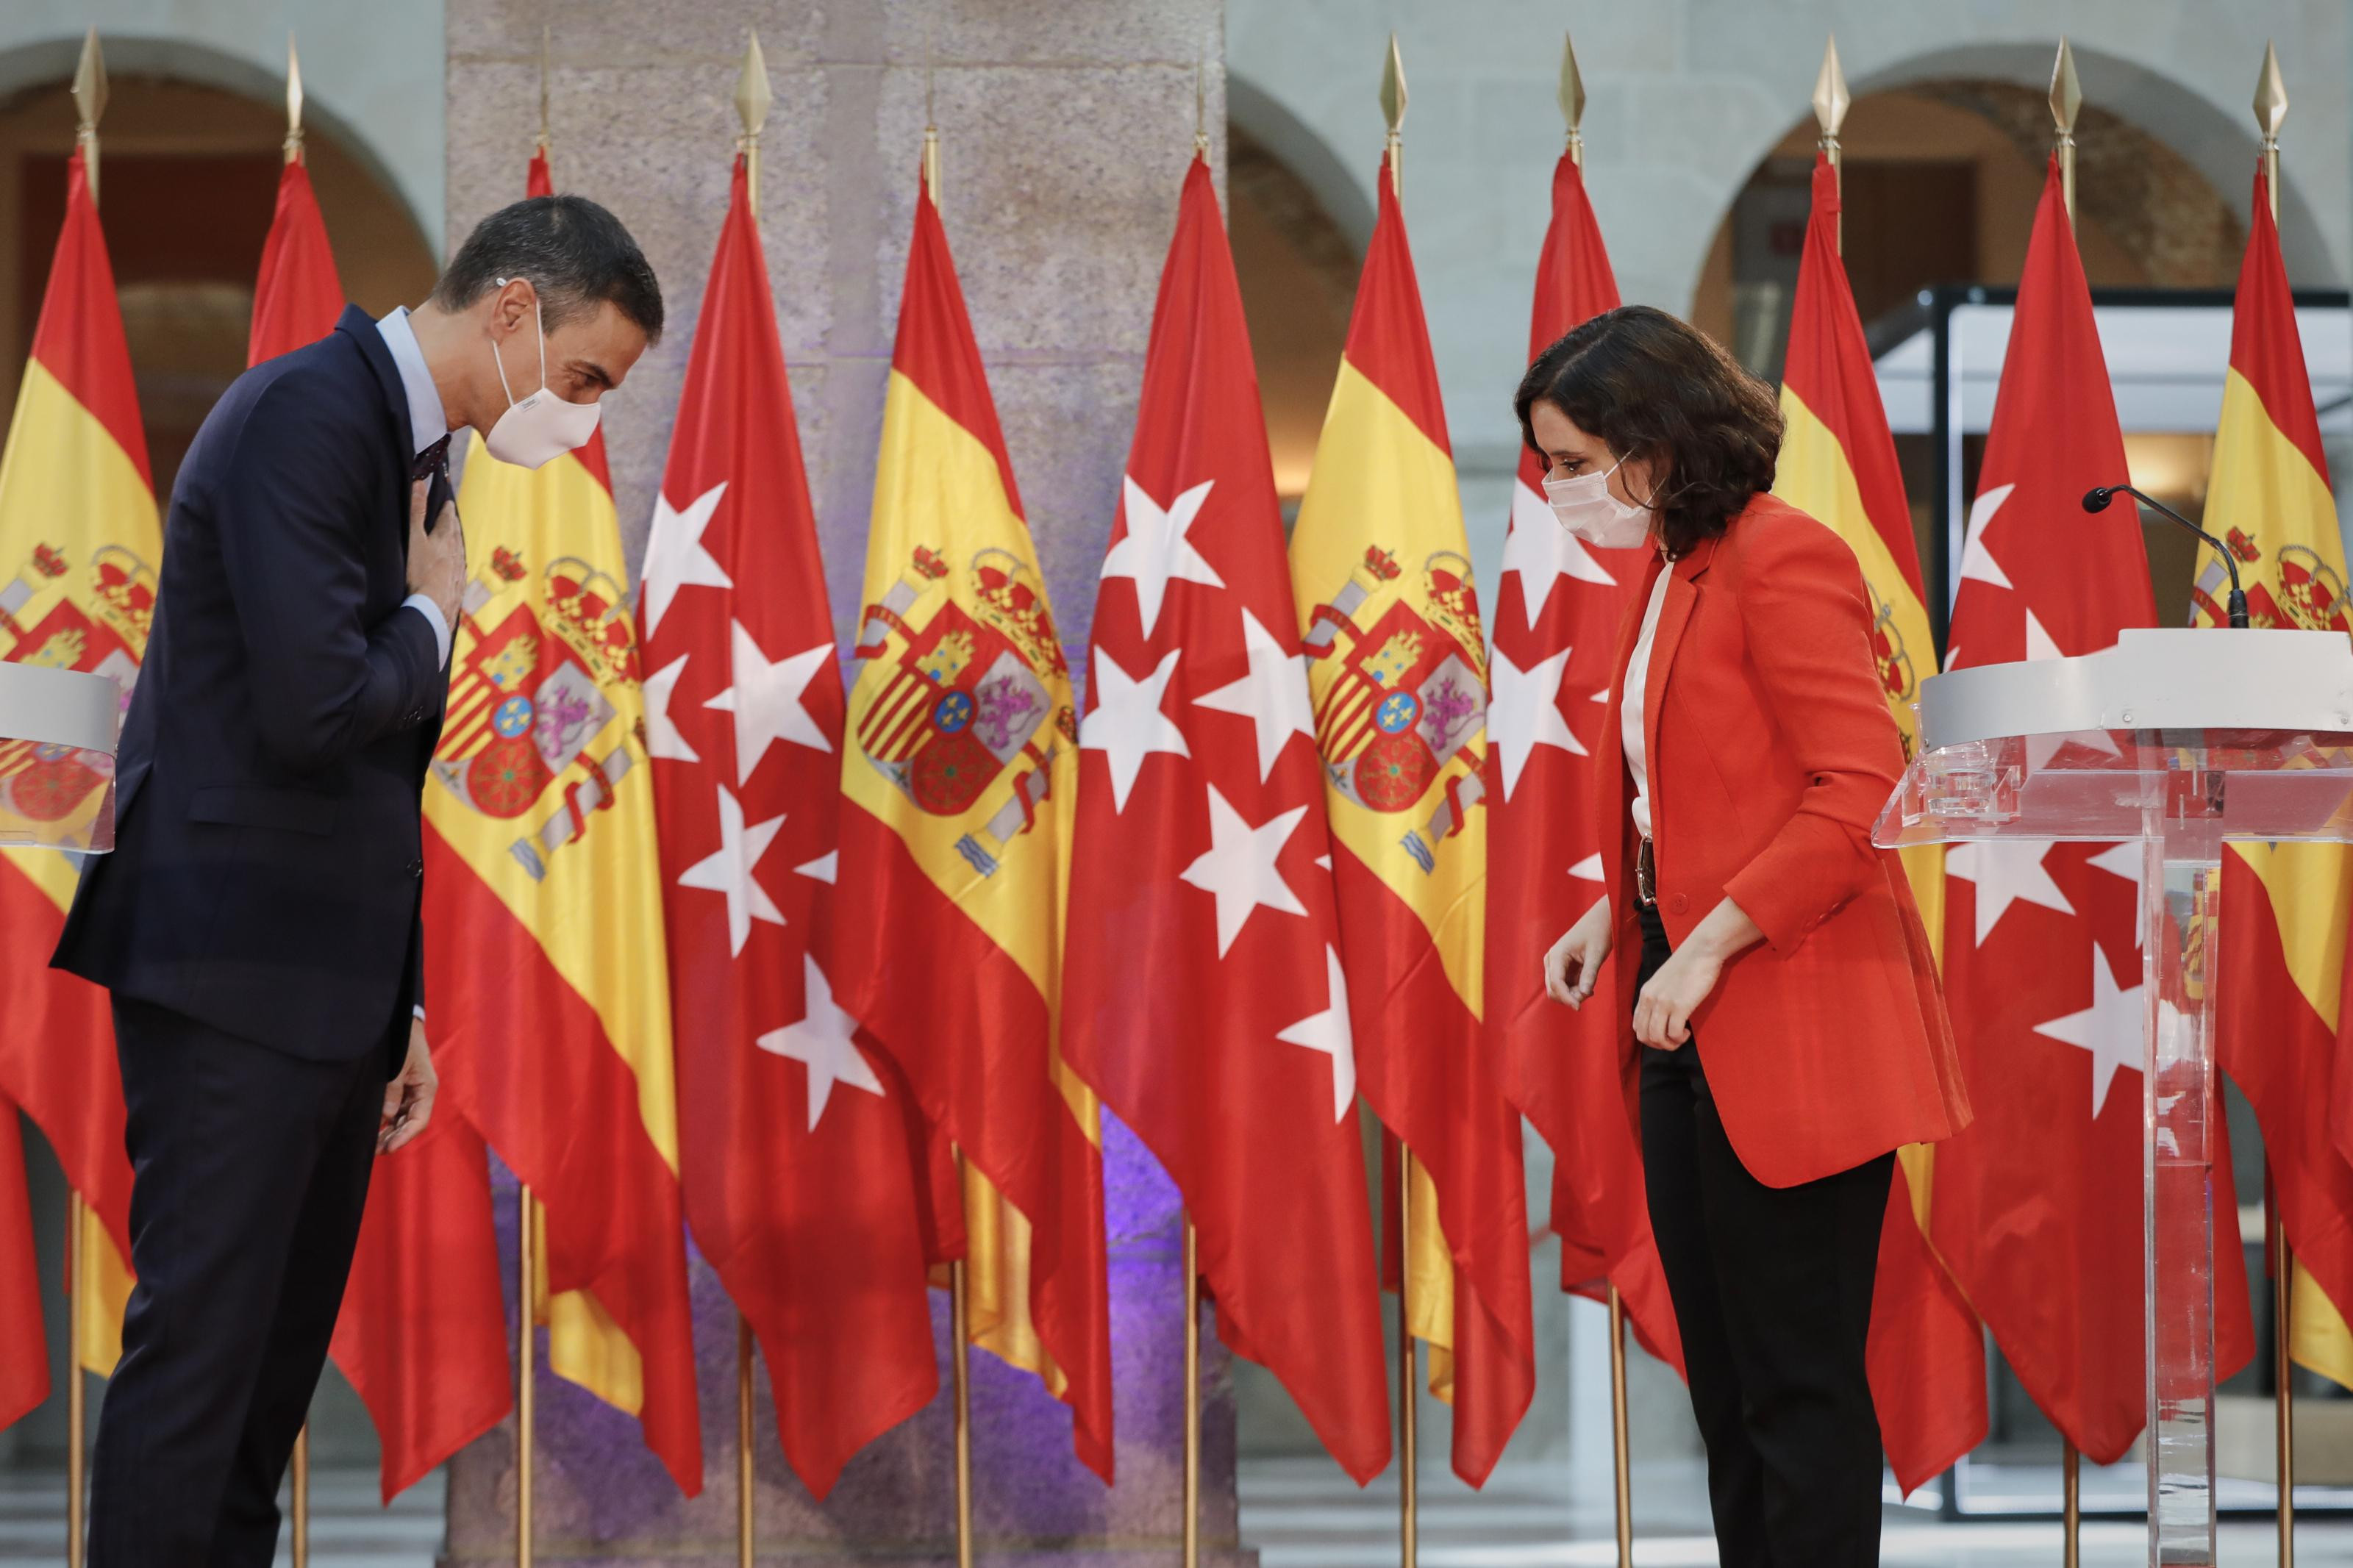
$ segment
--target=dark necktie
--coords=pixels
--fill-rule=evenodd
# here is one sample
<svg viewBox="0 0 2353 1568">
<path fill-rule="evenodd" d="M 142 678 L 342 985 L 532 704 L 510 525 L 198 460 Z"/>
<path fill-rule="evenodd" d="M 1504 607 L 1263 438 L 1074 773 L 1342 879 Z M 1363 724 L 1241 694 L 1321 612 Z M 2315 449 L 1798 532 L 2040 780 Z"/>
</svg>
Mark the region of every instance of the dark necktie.
<svg viewBox="0 0 2353 1568">
<path fill-rule="evenodd" d="M 414 459 L 412 479 L 422 480 L 437 476 L 447 477 L 447 455 L 451 437 L 445 435 L 418 453 Z"/>
</svg>

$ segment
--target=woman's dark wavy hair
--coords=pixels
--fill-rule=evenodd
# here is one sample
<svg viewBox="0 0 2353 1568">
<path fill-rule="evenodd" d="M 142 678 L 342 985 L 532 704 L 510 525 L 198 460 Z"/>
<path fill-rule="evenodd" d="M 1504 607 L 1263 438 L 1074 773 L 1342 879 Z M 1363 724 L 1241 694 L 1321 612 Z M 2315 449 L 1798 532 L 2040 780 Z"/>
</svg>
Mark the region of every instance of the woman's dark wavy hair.
<svg viewBox="0 0 2353 1568">
<path fill-rule="evenodd" d="M 1668 313 L 1646 306 L 1627 306 L 1592 318 L 1545 349 L 1529 367 L 1514 399 L 1527 447 L 1543 457 L 1529 422 L 1534 405 L 1547 402 L 1619 456 L 1651 461 L 1658 474 L 1657 533 L 1669 552 L 1681 555 L 1700 541 L 1721 535 L 1757 492 L 1770 489 L 1784 426 L 1774 393 L 1706 335 Z"/>
</svg>

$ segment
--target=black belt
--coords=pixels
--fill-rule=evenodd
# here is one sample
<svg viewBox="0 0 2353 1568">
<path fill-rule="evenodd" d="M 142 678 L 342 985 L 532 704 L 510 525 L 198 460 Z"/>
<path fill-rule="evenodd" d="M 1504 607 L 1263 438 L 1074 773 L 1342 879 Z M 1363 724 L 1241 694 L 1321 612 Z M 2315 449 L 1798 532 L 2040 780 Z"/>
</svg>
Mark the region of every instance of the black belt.
<svg viewBox="0 0 2353 1568">
<path fill-rule="evenodd" d="M 1655 908 L 1657 903 L 1655 853 L 1652 840 L 1645 836 L 1640 842 L 1635 863 L 1635 892 L 1638 904 L 1646 908 Z"/>
</svg>

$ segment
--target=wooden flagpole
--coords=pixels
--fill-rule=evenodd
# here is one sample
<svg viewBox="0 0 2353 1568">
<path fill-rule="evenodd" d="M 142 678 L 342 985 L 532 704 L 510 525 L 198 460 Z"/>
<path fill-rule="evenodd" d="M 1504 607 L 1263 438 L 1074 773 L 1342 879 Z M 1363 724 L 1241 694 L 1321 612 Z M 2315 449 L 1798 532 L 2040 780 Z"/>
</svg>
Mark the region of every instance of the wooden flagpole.
<svg viewBox="0 0 2353 1568">
<path fill-rule="evenodd" d="M 1182 1555 L 1183 1568 L 1198 1568 L 1201 1446 L 1199 1289 L 1197 1234 L 1187 1215 L 1184 1223 L 1183 1265 L 1185 1272 L 1184 1301 L 1185 1318 L 1184 1355 L 1185 1405 L 1184 1426 Z"/>
<path fill-rule="evenodd" d="M 519 1190 L 518 1450 L 517 1473 L 516 1556 L 518 1568 L 531 1568 L 534 1559 L 533 1504 L 535 1436 L 535 1376 L 536 1278 L 538 1267 L 538 1214 L 531 1188 L 526 1183 Z"/>
<path fill-rule="evenodd" d="M 2055 126 L 2055 148 L 2061 170 L 2063 204 L 2072 230 L 2076 217 L 2076 146 L 2073 132 L 2083 99 L 2070 44 L 2063 35 L 2054 66 L 2049 98 Z M 2081 1558 L 2081 1454 L 2071 1439 L 2064 1444 L 2063 1457 L 2063 1568 L 2079 1568 Z"/>
<path fill-rule="evenodd" d="M 87 1415 L 82 1330 L 82 1253 L 84 1203 L 79 1190 L 69 1191 L 63 1253 L 67 1308 L 68 1483 L 68 1568 L 81 1568 L 84 1562 L 87 1498 Z M 109 89 L 96 27 L 89 28 L 70 91 L 78 111 L 77 146 L 83 155 L 86 182 L 93 206 L 99 202 L 99 123 Z"/>
</svg>

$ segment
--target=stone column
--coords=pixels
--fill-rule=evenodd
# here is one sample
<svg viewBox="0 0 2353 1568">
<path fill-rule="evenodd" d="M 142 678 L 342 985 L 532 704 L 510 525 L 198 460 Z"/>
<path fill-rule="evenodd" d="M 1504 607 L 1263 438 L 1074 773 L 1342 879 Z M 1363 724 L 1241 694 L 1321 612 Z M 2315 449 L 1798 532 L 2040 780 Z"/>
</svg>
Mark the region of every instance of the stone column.
<svg viewBox="0 0 2353 1568">
<path fill-rule="evenodd" d="M 1092 0 L 1082 6 L 1006 0 L 849 0 L 838 5 L 647 0 L 554 11 L 550 91 L 555 184 L 605 202 L 636 234 L 663 283 L 670 330 L 607 405 L 604 422 L 622 528 L 633 560 L 641 552 L 725 196 L 736 121 L 730 103 L 748 23 L 758 27 L 776 97 L 763 141 L 762 224 L 839 635 L 850 637 L 930 77 L 944 152 L 944 216 L 1065 642 L 1082 651 L 1134 420 L 1157 279 L 1194 134 L 1196 65 L 1207 55 L 1208 121 L 1223 169 L 1222 0 Z M 1071 1458 L 1068 1415 L 1033 1379 L 974 1352 L 976 1519 L 985 1563 L 1085 1565 L 1174 1562 L 1181 1520 L 1181 1247 L 1176 1194 L 1138 1143 L 1105 1119 L 1119 1485 L 1108 1489 Z M 681 1499 L 639 1441 L 635 1421 L 542 1374 L 535 1495 L 541 1563 L 716 1568 L 735 1563 L 734 1315 L 712 1275 L 693 1263 L 707 1484 L 699 1499 Z M 951 1414 L 944 1374 L 938 1402 L 862 1454 L 820 1507 L 783 1466 L 764 1373 L 759 1380 L 757 1514 L 763 1563 L 883 1554 L 908 1564 L 953 1563 Z M 538 121 L 541 0 L 448 0 L 448 237 L 452 247 L 481 216 L 519 195 Z M 512 1562 L 515 1443 L 512 1422 L 461 1454 L 451 1468 L 448 1564 Z M 1238 1563 L 1231 1378 L 1214 1343 L 1205 1348 L 1205 1556 Z M 512 1262 L 512 1184 L 502 1215 Z"/>
</svg>

